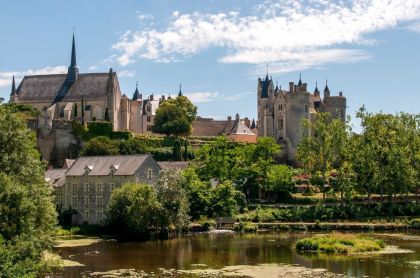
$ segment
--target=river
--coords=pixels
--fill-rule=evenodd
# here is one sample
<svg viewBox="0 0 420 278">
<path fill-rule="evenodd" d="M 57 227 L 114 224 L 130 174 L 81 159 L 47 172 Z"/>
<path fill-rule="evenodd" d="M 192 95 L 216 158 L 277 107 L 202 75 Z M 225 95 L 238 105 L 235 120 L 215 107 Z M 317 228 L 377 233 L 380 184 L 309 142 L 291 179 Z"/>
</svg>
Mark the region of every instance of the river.
<svg viewBox="0 0 420 278">
<path fill-rule="evenodd" d="M 400 253 L 351 256 L 316 255 L 310 256 L 300 254 L 295 251 L 294 244 L 298 239 L 308 235 L 308 233 L 294 233 L 261 234 L 206 234 L 194 235 L 163 241 L 136 243 L 123 243 L 112 241 L 104 241 L 87 246 L 59 248 L 55 250 L 64 258 L 79 262 L 85 266 L 68 267 L 60 274 L 52 277 L 77 277 L 84 276 L 89 277 L 94 272 L 102 272 L 121 269 L 134 269 L 156 274 L 162 269 L 176 269 L 180 270 L 203 269 L 220 269 L 227 266 L 235 266 L 242 265 L 257 266 L 269 264 L 276 266 L 284 264 L 296 266 L 302 266 L 312 269 L 325 268 L 331 273 L 342 274 L 349 277 L 420 277 L 420 234 L 374 234 L 374 236 L 383 238 L 387 245 L 397 246 L 401 249 L 409 249 L 410 253 Z M 175 277 L 192 277 L 191 274 L 179 274 Z M 269 278 L 270 274 L 266 274 L 264 278 Z M 279 275 L 271 275 L 275 278 Z"/>
</svg>

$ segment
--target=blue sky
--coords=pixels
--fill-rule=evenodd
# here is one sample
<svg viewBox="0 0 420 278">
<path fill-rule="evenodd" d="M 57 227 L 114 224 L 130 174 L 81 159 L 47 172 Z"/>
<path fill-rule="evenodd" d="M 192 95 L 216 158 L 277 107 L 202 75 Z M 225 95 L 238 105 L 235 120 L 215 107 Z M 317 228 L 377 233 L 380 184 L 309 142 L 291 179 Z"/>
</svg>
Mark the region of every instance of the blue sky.
<svg viewBox="0 0 420 278">
<path fill-rule="evenodd" d="M 326 79 L 333 94 L 343 91 L 348 100 L 349 113 L 354 119 L 354 111 L 364 104 L 371 112 L 382 111 L 392 113 L 401 111 L 420 113 L 420 0 L 348 0 L 338 1 L 316 0 L 295 1 L 289 0 L 270 0 L 264 1 L 246 0 L 180 1 L 172 0 L 136 1 L 132 0 L 116 1 L 89 0 L 67 1 L 3 1 L 0 5 L 0 37 L 0 96 L 8 100 L 12 74 L 16 74 L 18 83 L 24 75 L 65 71 L 70 62 L 71 36 L 75 27 L 79 72 L 107 72 L 110 66 L 117 71 L 123 93 L 132 96 L 137 80 L 142 94 L 177 94 L 179 84 L 183 83 L 183 90 L 199 108 L 199 116 L 221 118 L 238 113 L 242 116 L 256 117 L 256 95 L 257 77 L 266 75 L 266 64 L 274 81 L 286 88 L 289 81 L 297 81 L 301 71 L 303 80 L 313 92 L 316 80 L 322 90 Z"/>
</svg>

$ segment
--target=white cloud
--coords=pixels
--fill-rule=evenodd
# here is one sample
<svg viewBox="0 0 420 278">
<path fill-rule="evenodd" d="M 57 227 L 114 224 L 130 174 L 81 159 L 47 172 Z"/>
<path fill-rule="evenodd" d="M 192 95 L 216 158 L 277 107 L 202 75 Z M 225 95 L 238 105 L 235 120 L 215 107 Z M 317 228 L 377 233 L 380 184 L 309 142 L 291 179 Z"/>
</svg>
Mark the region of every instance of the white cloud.
<svg viewBox="0 0 420 278">
<path fill-rule="evenodd" d="M 193 103 L 201 103 L 219 101 L 233 101 L 241 99 L 250 95 L 252 95 L 256 93 L 254 92 L 244 92 L 231 95 L 219 94 L 221 93 L 215 92 L 193 92 L 189 93 L 185 93 L 184 95 L 188 97 Z"/>
<path fill-rule="evenodd" d="M 409 24 L 410 25 L 405 26 L 405 30 L 406 28 L 407 30 L 420 33 L 420 21 L 416 21 Z"/>
<path fill-rule="evenodd" d="M 123 71 L 119 71 L 118 74 L 119 77 L 134 77 L 136 73 L 135 71 L 131 70 L 121 70 Z"/>
<path fill-rule="evenodd" d="M 12 82 L 12 78 L 14 74 L 17 83 L 18 82 L 25 76 L 28 75 L 38 75 L 55 74 L 59 74 L 66 73 L 67 71 L 67 67 L 63 65 L 59 66 L 52 66 L 54 67 L 49 66 L 41 69 L 31 69 L 24 71 L 12 71 L 8 72 L 0 71 L 0 87 L 9 86 L 11 86 Z"/>
<path fill-rule="evenodd" d="M 192 92 L 190 93 L 185 93 L 185 96 L 189 98 L 193 103 L 198 103 L 211 102 L 217 100 L 220 96 L 221 95 L 217 92 Z"/>
<path fill-rule="evenodd" d="M 236 12 L 205 14 L 198 12 L 183 14 L 177 11 L 172 14 L 172 21 L 163 29 L 149 29 L 138 31 L 128 31 L 111 47 L 120 52 L 116 60 L 123 66 L 141 59 L 148 59 L 160 62 L 172 62 L 195 54 L 212 47 L 221 47 L 226 49 L 225 55 L 218 60 L 223 63 L 247 63 L 251 64 L 274 63 L 288 66 L 282 71 L 299 70 L 334 62 L 355 62 L 369 58 L 369 53 L 355 49 L 349 49 L 349 45 L 363 45 L 375 43 L 366 36 L 376 31 L 395 27 L 402 23 L 420 18 L 420 0 L 344 0 L 340 1 L 314 0 L 299 1 L 293 0 L 269 0 L 256 7 L 257 13 L 252 16 L 242 16 Z"/>
</svg>

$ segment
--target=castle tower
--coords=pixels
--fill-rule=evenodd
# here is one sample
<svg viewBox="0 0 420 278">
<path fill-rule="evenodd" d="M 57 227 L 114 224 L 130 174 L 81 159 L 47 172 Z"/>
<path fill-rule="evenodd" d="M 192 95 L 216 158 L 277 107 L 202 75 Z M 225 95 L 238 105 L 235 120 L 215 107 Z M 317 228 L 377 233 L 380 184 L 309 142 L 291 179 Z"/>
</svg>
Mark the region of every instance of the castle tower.
<svg viewBox="0 0 420 278">
<path fill-rule="evenodd" d="M 273 92 L 274 88 L 272 80 L 268 76 L 268 72 L 265 79 L 258 78 L 257 98 L 258 114 L 258 136 L 273 136 L 274 132 L 273 103 L 274 94 Z"/>
</svg>

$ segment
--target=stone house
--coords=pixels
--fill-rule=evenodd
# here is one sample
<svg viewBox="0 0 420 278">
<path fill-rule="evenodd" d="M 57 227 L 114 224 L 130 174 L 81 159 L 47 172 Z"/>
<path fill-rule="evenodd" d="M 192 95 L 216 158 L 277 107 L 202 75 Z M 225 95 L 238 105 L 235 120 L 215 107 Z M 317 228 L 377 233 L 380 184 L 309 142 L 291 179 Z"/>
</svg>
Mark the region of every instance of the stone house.
<svg viewBox="0 0 420 278">
<path fill-rule="evenodd" d="M 60 181 L 60 184 L 56 184 L 54 189 L 56 204 L 64 211 L 71 209 L 76 212 L 72 218 L 72 224 L 78 224 L 86 223 L 91 224 L 101 224 L 106 218 L 105 214 L 109 203 L 111 194 L 113 190 L 126 183 L 133 182 L 144 183 L 152 185 L 156 184 L 161 170 L 161 168 L 153 158 L 149 155 L 121 155 L 117 156 L 105 156 L 83 157 L 78 158 L 68 169 L 52 170 L 48 170 L 45 176 Z"/>
</svg>

